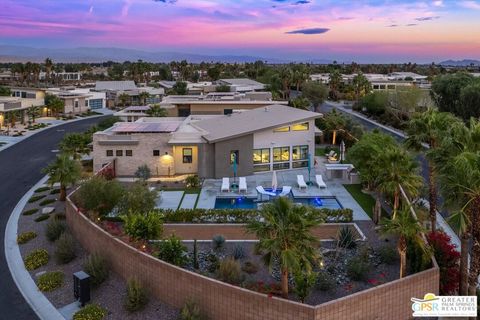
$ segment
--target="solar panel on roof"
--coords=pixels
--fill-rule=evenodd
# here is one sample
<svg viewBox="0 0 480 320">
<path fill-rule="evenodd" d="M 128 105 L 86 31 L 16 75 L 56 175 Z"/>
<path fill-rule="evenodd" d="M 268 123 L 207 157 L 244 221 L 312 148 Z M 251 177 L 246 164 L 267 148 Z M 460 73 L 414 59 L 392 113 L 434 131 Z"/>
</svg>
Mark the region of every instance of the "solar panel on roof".
<svg viewBox="0 0 480 320">
<path fill-rule="evenodd" d="M 116 126 L 111 130 L 114 132 L 122 133 L 133 132 L 131 133 L 138 132 L 174 132 L 179 126 L 182 123 L 178 121 L 177 122 L 171 121 L 163 121 L 165 122 L 149 123 L 121 123 Z"/>
</svg>

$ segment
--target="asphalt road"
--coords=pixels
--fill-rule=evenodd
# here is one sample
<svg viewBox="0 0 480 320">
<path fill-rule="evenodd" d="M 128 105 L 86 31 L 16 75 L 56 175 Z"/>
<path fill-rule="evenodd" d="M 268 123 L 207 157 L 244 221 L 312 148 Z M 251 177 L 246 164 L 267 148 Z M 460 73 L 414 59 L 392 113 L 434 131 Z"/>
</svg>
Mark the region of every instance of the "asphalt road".
<svg viewBox="0 0 480 320">
<path fill-rule="evenodd" d="M 41 171 L 57 154 L 51 151 L 58 149 L 58 143 L 66 133 L 84 131 L 105 117 L 97 117 L 57 126 L 38 133 L 7 149 L 0 152 L 0 241 L 1 245 L 0 264 L 0 319 L 11 320 L 26 320 L 37 319 L 36 315 L 30 308 L 17 288 L 10 274 L 4 253 L 4 242 L 5 228 L 10 215 L 20 198 L 45 175 Z"/>
</svg>

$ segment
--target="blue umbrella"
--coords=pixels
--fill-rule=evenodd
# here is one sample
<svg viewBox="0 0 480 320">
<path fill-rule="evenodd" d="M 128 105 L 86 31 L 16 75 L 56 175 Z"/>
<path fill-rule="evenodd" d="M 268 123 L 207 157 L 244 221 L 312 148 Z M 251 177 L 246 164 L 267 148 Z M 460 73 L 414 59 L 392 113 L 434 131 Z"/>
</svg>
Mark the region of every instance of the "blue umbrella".
<svg viewBox="0 0 480 320">
<path fill-rule="evenodd" d="M 309 178 L 309 184 L 311 184 L 311 171 L 312 167 L 311 164 L 311 154 L 309 153 L 307 154 L 308 160 L 308 164 L 307 166 Z"/>
<path fill-rule="evenodd" d="M 233 153 L 233 165 L 232 163 L 233 168 L 234 180 L 234 184 L 236 183 L 237 169 L 237 164 L 236 153 Z"/>
</svg>

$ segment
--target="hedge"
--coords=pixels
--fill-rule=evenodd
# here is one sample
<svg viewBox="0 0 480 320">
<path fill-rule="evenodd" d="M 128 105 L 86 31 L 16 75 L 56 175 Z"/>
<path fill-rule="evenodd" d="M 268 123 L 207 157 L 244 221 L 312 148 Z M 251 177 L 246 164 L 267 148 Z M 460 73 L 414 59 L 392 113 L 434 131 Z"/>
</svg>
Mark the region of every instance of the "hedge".
<svg viewBox="0 0 480 320">
<path fill-rule="evenodd" d="M 156 211 L 161 214 L 165 223 L 246 223 L 259 218 L 259 211 L 255 209 L 180 209 L 176 210 L 166 209 L 157 209 Z M 320 214 L 325 216 L 326 222 L 351 222 L 353 219 L 353 211 L 350 209 L 323 209 L 314 209 Z"/>
</svg>

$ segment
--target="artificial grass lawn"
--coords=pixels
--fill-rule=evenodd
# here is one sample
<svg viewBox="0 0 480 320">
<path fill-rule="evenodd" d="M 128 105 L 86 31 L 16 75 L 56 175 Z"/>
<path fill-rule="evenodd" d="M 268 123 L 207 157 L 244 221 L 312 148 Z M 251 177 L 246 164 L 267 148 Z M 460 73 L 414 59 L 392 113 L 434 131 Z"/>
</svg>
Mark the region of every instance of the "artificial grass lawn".
<svg viewBox="0 0 480 320">
<path fill-rule="evenodd" d="M 373 209 L 375 205 L 375 199 L 370 195 L 363 193 L 361 184 L 350 184 L 346 185 L 343 185 L 345 188 L 352 196 L 355 200 L 369 216 L 369 217 L 373 219 Z"/>
</svg>

